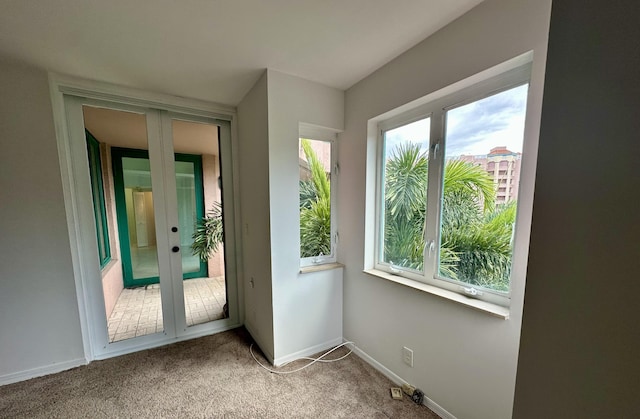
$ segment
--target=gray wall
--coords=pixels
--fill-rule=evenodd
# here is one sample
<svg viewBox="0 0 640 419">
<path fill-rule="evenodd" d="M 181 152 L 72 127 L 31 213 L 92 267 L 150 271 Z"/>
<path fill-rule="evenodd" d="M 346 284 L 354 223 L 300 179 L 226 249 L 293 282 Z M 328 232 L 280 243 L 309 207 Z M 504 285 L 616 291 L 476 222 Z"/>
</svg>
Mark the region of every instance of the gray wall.
<svg viewBox="0 0 640 419">
<path fill-rule="evenodd" d="M 32 369 L 45 369 L 61 363 L 69 366 L 84 362 L 84 356 L 64 205 L 61 178 L 47 77 L 47 73 L 0 60 L 0 339 L 0 380 L 13 380 Z"/>
<path fill-rule="evenodd" d="M 241 102 L 238 109 L 240 177 L 240 194 L 243 231 L 243 252 L 246 326 L 271 361 L 279 364 L 301 354 L 308 355 L 342 341 L 342 269 L 300 275 L 299 243 L 299 197 L 298 190 L 299 170 L 298 147 L 300 121 L 335 130 L 342 130 L 344 121 L 344 92 L 272 70 L 267 70 Z"/>
<path fill-rule="evenodd" d="M 640 190 L 640 4 L 636 1 L 600 1 L 567 0 L 553 2 L 539 151 L 533 219 L 514 412 L 516 418 L 564 417 L 597 418 L 640 417 L 639 394 L 640 363 L 638 358 L 640 339 L 638 300 L 640 289 L 640 207 L 638 195 Z"/>
<path fill-rule="evenodd" d="M 340 233 L 339 261 L 345 264 L 344 284 L 344 337 L 357 343 L 358 347 L 399 377 L 421 388 L 429 398 L 458 418 L 508 418 L 512 413 L 521 317 L 525 283 L 528 228 L 524 228 L 516 246 L 518 269 L 514 264 L 510 320 L 502 320 L 427 293 L 363 273 L 367 259 L 372 259 L 375 200 L 375 133 L 368 139 L 367 124 L 370 119 L 453 84 L 528 51 L 533 51 L 533 67 L 528 103 L 524 153 L 535 156 L 542 103 L 542 96 L 550 7 L 550 1 L 511 0 L 486 0 L 463 16 L 381 68 L 346 92 L 345 131 L 338 142 L 341 165 L 338 220 Z M 522 190 L 532 191 L 535 167 L 523 164 Z M 532 195 L 519 199 L 519 220 L 530 218 Z M 404 345 L 414 350 L 414 368 L 402 363 L 401 351 Z"/>
<path fill-rule="evenodd" d="M 266 70 L 263 75 L 243 99 L 238 107 L 238 124 L 240 175 L 240 207 L 242 221 L 243 245 L 245 324 L 267 357 L 273 362 L 274 350 L 272 287 L 271 270 L 270 220 L 269 201 L 269 141 L 267 75 Z"/>
<path fill-rule="evenodd" d="M 340 342 L 342 335 L 343 286 L 341 269 L 311 273 L 299 274 L 300 266 L 299 195 L 298 187 L 299 177 L 299 123 L 305 123 L 334 130 L 342 130 L 344 125 L 344 92 L 272 70 L 268 71 L 269 150 L 268 154 L 270 194 L 268 203 L 271 214 L 271 246 L 275 356 L 276 363 L 286 362 L 290 356 L 310 355 Z"/>
</svg>

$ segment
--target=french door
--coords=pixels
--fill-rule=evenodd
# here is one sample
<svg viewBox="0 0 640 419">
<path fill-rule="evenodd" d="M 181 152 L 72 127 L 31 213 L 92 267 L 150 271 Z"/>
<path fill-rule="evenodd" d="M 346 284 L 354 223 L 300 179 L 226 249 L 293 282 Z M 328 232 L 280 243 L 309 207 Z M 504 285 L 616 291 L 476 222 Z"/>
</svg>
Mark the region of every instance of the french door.
<svg viewBox="0 0 640 419">
<path fill-rule="evenodd" d="M 231 328 L 239 323 L 235 255 L 230 122 L 205 115 L 154 108 L 65 95 L 68 133 L 79 198 L 80 236 L 87 251 L 82 266 L 86 268 L 84 301 L 87 311 L 93 357 L 98 359 Z M 216 245 L 203 250 L 194 245 L 198 233 Z M 86 147 L 90 136 L 93 148 Z M 106 258 L 103 248 L 111 250 Z M 88 154 L 86 150 L 100 150 Z"/>
<path fill-rule="evenodd" d="M 122 265 L 124 288 L 132 288 L 159 283 L 159 276 L 155 240 L 149 241 L 149 228 L 153 218 L 153 202 L 150 181 L 149 157 L 147 151 L 134 149 L 112 147 L 111 152 L 114 190 Z M 181 232 L 180 249 L 182 261 L 183 279 L 201 278 L 208 276 L 207 263 L 191 251 L 198 221 L 203 219 L 205 214 L 203 184 L 202 155 L 175 153 L 175 161 L 179 231 Z"/>
</svg>

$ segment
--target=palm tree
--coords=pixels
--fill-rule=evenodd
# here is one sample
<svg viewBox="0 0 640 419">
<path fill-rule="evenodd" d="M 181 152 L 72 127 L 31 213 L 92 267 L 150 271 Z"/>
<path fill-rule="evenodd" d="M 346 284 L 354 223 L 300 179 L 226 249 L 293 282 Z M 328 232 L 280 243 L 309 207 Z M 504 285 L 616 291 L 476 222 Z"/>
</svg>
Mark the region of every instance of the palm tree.
<svg viewBox="0 0 640 419">
<path fill-rule="evenodd" d="M 223 241 L 224 237 L 223 232 L 222 205 L 218 202 L 214 202 L 210 211 L 206 214 L 204 218 L 197 223 L 196 228 L 192 236 L 193 240 L 191 247 L 192 254 L 197 255 L 204 263 L 217 251 L 218 247 Z"/>
<path fill-rule="evenodd" d="M 309 140 L 301 139 L 301 144 L 308 163 L 312 179 L 305 181 L 300 181 L 300 224 L 301 258 L 331 254 L 331 203 L 330 180 L 322 163 L 310 145 Z"/>
<path fill-rule="evenodd" d="M 439 274 L 445 277 L 499 290 L 507 290 L 511 263 L 511 236 L 516 207 L 515 202 L 495 208 L 495 189 L 492 179 L 481 167 L 459 160 L 449 160 L 445 165 L 443 185 Z M 418 270 L 422 270 L 425 247 L 424 232 L 428 175 L 428 157 L 417 144 L 406 143 L 400 145 L 390 153 L 385 170 L 384 244 L 383 261 L 402 267 Z"/>
<path fill-rule="evenodd" d="M 384 261 L 399 266 L 418 270 L 422 268 L 423 261 L 425 208 L 427 185 L 428 159 L 426 155 L 421 152 L 418 145 L 408 144 L 400 144 L 391 154 L 386 166 L 384 191 L 385 195 L 384 234 Z"/>
</svg>

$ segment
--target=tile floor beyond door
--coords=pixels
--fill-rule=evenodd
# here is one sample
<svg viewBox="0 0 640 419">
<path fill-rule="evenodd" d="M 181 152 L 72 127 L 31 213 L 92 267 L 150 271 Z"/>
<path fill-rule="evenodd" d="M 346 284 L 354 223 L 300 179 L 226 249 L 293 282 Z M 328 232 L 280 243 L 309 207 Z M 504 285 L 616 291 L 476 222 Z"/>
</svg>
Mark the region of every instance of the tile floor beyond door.
<svg viewBox="0 0 640 419">
<path fill-rule="evenodd" d="M 163 321 L 160 297 L 160 284 L 155 284 L 144 287 L 123 290 L 118 299 L 108 321 L 109 342 L 113 342 L 163 331 Z M 216 277 L 214 278 L 200 278 L 184 280 L 185 308 L 187 325 L 190 326 L 224 318 L 223 307 L 226 302 L 225 277 Z"/>
</svg>

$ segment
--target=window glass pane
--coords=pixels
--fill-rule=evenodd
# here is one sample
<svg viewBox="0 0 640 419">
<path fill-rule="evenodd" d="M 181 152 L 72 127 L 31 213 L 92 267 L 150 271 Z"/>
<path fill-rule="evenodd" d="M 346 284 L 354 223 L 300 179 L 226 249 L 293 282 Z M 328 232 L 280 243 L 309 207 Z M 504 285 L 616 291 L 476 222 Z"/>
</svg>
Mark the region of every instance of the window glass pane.
<svg viewBox="0 0 640 419">
<path fill-rule="evenodd" d="M 192 161 L 176 161 L 175 164 L 178 210 L 178 217 L 183 274 L 190 273 L 200 273 L 201 269 L 201 261 L 197 254 L 190 251 L 194 241 L 193 237 L 197 226 L 198 220 L 203 217 L 203 209 L 198 208 L 203 204 L 198 205 L 197 200 L 196 173 L 201 171 L 196 169 L 196 162 Z"/>
<path fill-rule="evenodd" d="M 162 296 L 158 277 L 155 216 L 151 180 L 152 175 L 148 154 L 147 118 L 145 114 L 83 105 L 84 126 L 100 143 L 100 150 L 110 164 L 102 164 L 103 189 L 99 194 L 107 210 L 103 225 L 112 228 L 116 233 L 112 240 L 111 255 L 117 262 L 118 269 L 113 269 L 102 277 L 102 293 L 109 343 L 117 342 L 136 337 L 163 332 Z"/>
<path fill-rule="evenodd" d="M 331 225 L 331 143 L 326 141 L 311 140 L 301 138 L 299 142 L 299 172 L 300 248 L 300 258 L 332 256 Z"/>
<path fill-rule="evenodd" d="M 151 176 L 150 162 L 146 152 L 144 157 L 121 157 L 122 165 L 124 196 L 126 204 L 125 208 L 129 235 L 129 252 L 131 256 L 132 275 L 132 282 L 137 281 L 143 285 L 146 279 L 153 278 L 152 282 L 158 282 L 159 271 L 155 224 L 155 217 Z"/>
<path fill-rule="evenodd" d="M 382 197 L 381 240 L 379 251 L 381 261 L 395 266 L 419 271 L 423 270 L 424 233 L 426 206 L 429 139 L 430 133 L 430 117 L 384 132 L 383 160 L 384 164 Z"/>
<path fill-rule="evenodd" d="M 177 195 L 178 225 L 182 260 L 183 294 L 186 323 L 189 327 L 203 324 L 228 317 L 225 253 L 225 236 L 223 214 L 222 174 L 221 169 L 223 162 L 221 154 L 219 128 L 214 124 L 176 119 L 172 119 L 172 134 L 175 153 L 175 164 Z"/>
<path fill-rule="evenodd" d="M 528 85 L 523 85 L 447 111 L 446 118 L 445 162 L 440 229 L 440 246 L 438 273 L 442 277 L 498 291 L 508 291 L 512 261 L 513 233 L 516 215 Z"/>
</svg>

